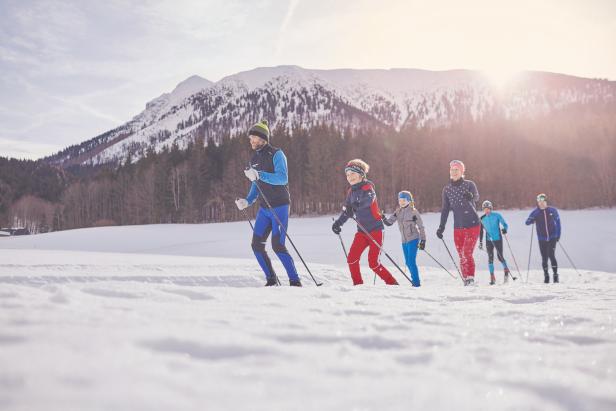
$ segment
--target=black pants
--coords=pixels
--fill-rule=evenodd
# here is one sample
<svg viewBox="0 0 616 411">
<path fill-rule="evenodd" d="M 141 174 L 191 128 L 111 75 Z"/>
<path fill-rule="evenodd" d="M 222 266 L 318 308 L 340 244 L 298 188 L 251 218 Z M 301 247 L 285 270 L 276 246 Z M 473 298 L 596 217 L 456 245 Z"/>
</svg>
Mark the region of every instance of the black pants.
<svg viewBox="0 0 616 411">
<path fill-rule="evenodd" d="M 503 244 L 502 239 L 493 241 L 488 239 L 486 245 L 486 249 L 488 254 L 489 264 L 493 264 L 494 258 L 494 247 L 497 251 L 497 258 L 501 263 L 505 263 L 503 252 Z"/>
<path fill-rule="evenodd" d="M 558 270 L 557 262 L 555 256 L 556 243 L 557 243 L 556 239 L 552 239 L 548 241 L 539 241 L 539 245 L 542 259 L 542 266 L 545 274 L 548 275 L 548 258 L 551 262 L 551 266 L 554 274 L 557 274 L 557 268 Z"/>
</svg>

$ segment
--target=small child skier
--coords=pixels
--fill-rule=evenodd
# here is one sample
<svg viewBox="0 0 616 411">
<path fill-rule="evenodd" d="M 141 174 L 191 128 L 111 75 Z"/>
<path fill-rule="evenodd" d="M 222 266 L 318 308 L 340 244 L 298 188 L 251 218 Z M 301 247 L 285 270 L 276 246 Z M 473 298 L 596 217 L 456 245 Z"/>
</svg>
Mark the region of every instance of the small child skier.
<svg viewBox="0 0 616 411">
<path fill-rule="evenodd" d="M 416 258 L 418 250 L 425 250 L 426 237 L 423 223 L 420 214 L 416 208 L 412 194 L 408 191 L 400 191 L 398 194 L 398 200 L 399 206 L 390 217 L 386 218 L 384 215 L 383 221 L 385 225 L 390 226 L 397 220 L 401 235 L 402 247 L 406 264 L 411 274 L 413 287 L 420 287 L 419 271 L 416 262 Z"/>
<path fill-rule="evenodd" d="M 479 241 L 479 249 L 483 249 L 483 233 L 486 232 L 486 249 L 489 261 L 488 263 L 490 274 L 490 285 L 495 285 L 494 264 L 494 247 L 497 251 L 497 256 L 503 267 L 504 271 L 504 282 L 507 283 L 510 275 L 509 269 L 503 253 L 503 242 L 500 234 L 507 234 L 508 226 L 501 214 L 493 211 L 493 204 L 487 200 L 481 204 L 485 214 L 481 216 L 481 223 Z"/>
</svg>

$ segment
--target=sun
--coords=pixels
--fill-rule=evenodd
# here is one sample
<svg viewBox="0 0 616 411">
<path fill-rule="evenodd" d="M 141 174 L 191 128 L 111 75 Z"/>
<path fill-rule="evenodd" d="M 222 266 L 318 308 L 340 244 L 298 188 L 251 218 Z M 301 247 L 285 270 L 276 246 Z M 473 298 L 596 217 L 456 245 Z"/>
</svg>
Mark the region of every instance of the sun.
<svg viewBox="0 0 616 411">
<path fill-rule="evenodd" d="M 521 71 L 517 69 L 499 68 L 491 68 L 482 70 L 482 73 L 495 88 L 501 89 L 505 88 L 515 81 L 521 72 Z"/>
</svg>

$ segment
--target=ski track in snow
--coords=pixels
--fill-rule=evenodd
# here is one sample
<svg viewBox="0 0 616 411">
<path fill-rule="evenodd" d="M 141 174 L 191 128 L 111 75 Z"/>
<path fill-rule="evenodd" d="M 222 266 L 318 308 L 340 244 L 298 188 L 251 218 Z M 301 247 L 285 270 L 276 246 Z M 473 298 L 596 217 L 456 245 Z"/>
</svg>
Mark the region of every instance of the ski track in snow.
<svg viewBox="0 0 616 411">
<path fill-rule="evenodd" d="M 366 286 L 352 287 L 347 269 L 339 264 L 317 263 L 329 257 L 310 248 L 309 268 L 325 285 L 317 288 L 296 259 L 305 288 L 266 287 L 255 260 L 156 254 L 104 252 L 77 250 L 52 250 L 90 238 L 91 244 L 110 229 L 89 229 L 18 239 L 22 249 L 8 249 L 9 243 L 0 243 L 0 410 L 288 410 L 292 409 L 315 410 L 616 410 L 616 323 L 616 275 L 585 269 L 585 256 L 579 256 L 580 276 L 572 269 L 561 268 L 561 284 L 541 284 L 543 273 L 532 269 L 528 284 L 520 280 L 503 285 L 500 271 L 498 286 L 489 286 L 484 260 L 479 260 L 478 287 L 465 287 L 436 267 L 421 267 L 423 288 L 413 289 L 391 264 L 386 264 L 402 284 L 398 287 L 374 284 L 364 256 L 362 268 Z M 170 250 L 187 239 L 168 234 L 179 226 L 148 227 L 165 239 L 157 245 Z M 244 226 L 228 224 L 238 238 L 246 235 Z M 284 285 L 288 282 L 276 257 L 272 259 Z M 320 248 L 327 248 L 333 235 L 324 232 Z M 144 228 L 120 227 L 126 235 Z M 37 249 L 24 247 L 34 240 Z M 387 244 L 393 250 L 397 236 Z"/>
</svg>

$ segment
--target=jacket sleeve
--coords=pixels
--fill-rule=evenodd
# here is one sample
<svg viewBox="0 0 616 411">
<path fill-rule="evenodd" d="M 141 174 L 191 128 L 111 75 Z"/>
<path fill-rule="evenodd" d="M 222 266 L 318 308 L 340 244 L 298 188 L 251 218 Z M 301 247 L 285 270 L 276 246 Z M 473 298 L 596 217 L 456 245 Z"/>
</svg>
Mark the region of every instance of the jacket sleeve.
<svg viewBox="0 0 616 411">
<path fill-rule="evenodd" d="M 397 221 L 397 213 L 394 212 L 391 216 L 383 219 L 383 223 L 388 226 L 390 226 L 395 222 Z"/>
<path fill-rule="evenodd" d="M 246 198 L 246 199 L 249 204 L 253 204 L 256 200 L 258 197 L 258 192 L 256 184 L 256 182 L 252 182 L 249 192 Z"/>
<path fill-rule="evenodd" d="M 444 187 L 442 193 L 442 206 L 440 223 L 440 227 L 444 228 L 447 222 L 449 213 L 451 208 L 450 204 L 449 199 L 446 193 L 446 187 Z"/>
<path fill-rule="evenodd" d="M 476 184 L 472 181 L 470 181 L 469 184 L 470 191 L 473 195 L 473 202 L 475 203 L 479 202 L 480 197 Z"/>
<path fill-rule="evenodd" d="M 554 219 L 555 221 L 557 238 L 560 238 L 561 236 L 561 223 L 559 214 L 557 210 L 557 209 L 554 208 Z"/>
<path fill-rule="evenodd" d="M 286 157 L 283 152 L 280 150 L 273 155 L 274 172 L 272 173 L 261 171 L 259 171 L 259 179 L 264 182 L 273 185 L 286 185 L 288 182 L 288 176 L 287 161 Z"/>
<path fill-rule="evenodd" d="M 499 220 L 505 230 L 508 230 L 508 225 L 505 220 L 499 212 Z"/>
<path fill-rule="evenodd" d="M 534 223 L 536 218 L 539 211 L 538 207 L 537 209 L 536 207 L 535 210 L 533 210 L 527 219 L 525 223 L 526 225 L 530 225 Z"/>
<path fill-rule="evenodd" d="M 345 211 L 343 210 L 340 215 L 336 221 L 342 226 L 349 218 L 349 217 Z M 350 202 L 351 192 L 349 192 L 345 198 L 344 207 L 348 209 L 351 207 Z"/>
<path fill-rule="evenodd" d="M 417 218 L 415 222 L 418 228 L 420 235 L 420 240 L 425 241 L 426 239 L 425 228 L 420 213 L 416 210 L 415 209 L 414 214 Z"/>
</svg>

